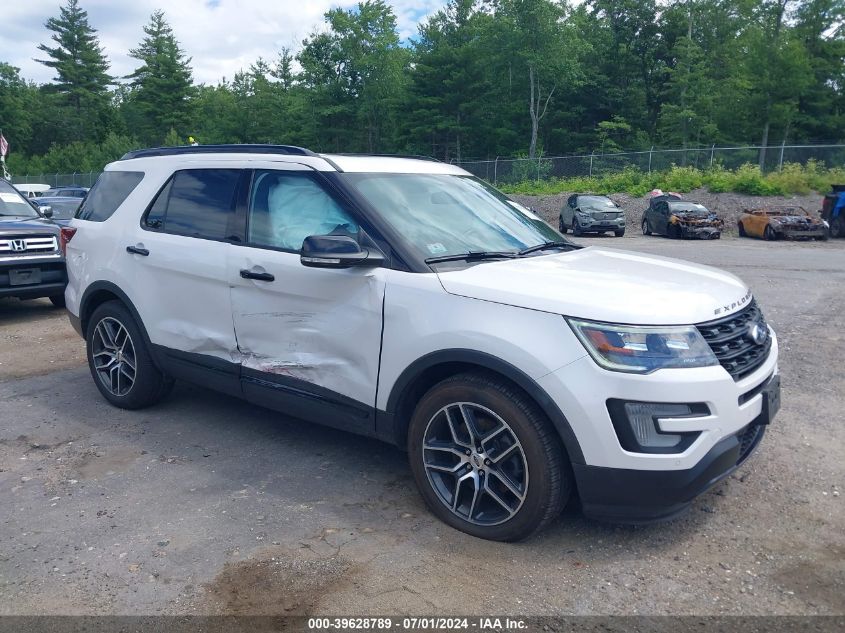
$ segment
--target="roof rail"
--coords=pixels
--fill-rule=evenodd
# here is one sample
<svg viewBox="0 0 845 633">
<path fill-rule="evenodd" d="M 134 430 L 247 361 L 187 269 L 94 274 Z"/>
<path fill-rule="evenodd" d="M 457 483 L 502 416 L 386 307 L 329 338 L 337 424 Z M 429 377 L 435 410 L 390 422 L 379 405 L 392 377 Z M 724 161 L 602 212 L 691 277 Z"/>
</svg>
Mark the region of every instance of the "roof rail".
<svg viewBox="0 0 845 633">
<path fill-rule="evenodd" d="M 222 144 L 218 145 L 207 145 L 160 147 L 137 150 L 128 152 L 122 156 L 120 160 L 127 160 L 137 158 L 180 155 L 187 154 L 217 154 L 221 153 L 228 154 L 238 153 L 291 155 L 306 156 L 317 156 L 314 152 L 302 147 L 286 145 L 254 144 Z"/>
<path fill-rule="evenodd" d="M 353 157 L 378 157 L 393 158 L 412 159 L 423 160 L 433 162 L 444 162 L 436 158 L 430 156 L 407 154 L 380 154 L 358 153 L 326 152 L 326 154 L 333 155 Z"/>
</svg>

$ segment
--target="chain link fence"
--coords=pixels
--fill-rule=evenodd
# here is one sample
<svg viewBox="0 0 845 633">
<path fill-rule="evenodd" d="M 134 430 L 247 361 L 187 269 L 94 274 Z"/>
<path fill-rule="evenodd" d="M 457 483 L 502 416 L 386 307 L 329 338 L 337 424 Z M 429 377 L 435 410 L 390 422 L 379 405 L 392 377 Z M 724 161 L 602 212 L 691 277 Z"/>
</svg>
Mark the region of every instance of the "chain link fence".
<svg viewBox="0 0 845 633">
<path fill-rule="evenodd" d="M 726 147 L 714 147 L 686 149 L 657 149 L 633 152 L 552 157 L 541 157 L 536 159 L 518 158 L 498 158 L 494 160 L 460 161 L 455 163 L 472 174 L 495 184 L 512 184 L 521 182 L 580 177 L 597 177 L 614 174 L 633 168 L 645 172 L 669 170 L 672 166 L 688 166 L 705 169 L 717 166 L 732 170 L 748 163 L 756 165 L 762 164 L 764 172 L 777 171 L 786 163 L 805 164 L 812 159 L 827 167 L 845 167 L 845 145 L 797 145 Z"/>
<path fill-rule="evenodd" d="M 763 163 L 765 172 L 780 170 L 785 163 L 796 163 L 804 165 L 811 159 L 827 167 L 845 167 L 845 145 L 779 145 L 775 146 L 712 147 L 689 149 L 655 149 L 644 151 L 617 153 L 603 153 L 531 159 L 523 158 L 498 158 L 494 160 L 458 161 L 457 165 L 475 175 L 495 184 L 513 184 L 521 182 L 580 177 L 597 177 L 614 174 L 633 168 L 644 172 L 665 171 L 674 166 L 688 166 L 704 169 L 717 166 L 732 170 L 748 163 L 756 165 Z M 14 175 L 11 180 L 13 184 L 45 184 L 53 187 L 73 185 L 91 187 L 101 172 L 84 172 L 71 174 L 53 173 Z"/>
<path fill-rule="evenodd" d="M 40 174 L 12 175 L 11 180 L 12 184 L 43 184 L 52 187 L 72 186 L 91 187 L 102 172 L 96 171 L 91 172 L 77 172 L 70 174 L 54 173 L 50 174 L 44 173 Z"/>
</svg>

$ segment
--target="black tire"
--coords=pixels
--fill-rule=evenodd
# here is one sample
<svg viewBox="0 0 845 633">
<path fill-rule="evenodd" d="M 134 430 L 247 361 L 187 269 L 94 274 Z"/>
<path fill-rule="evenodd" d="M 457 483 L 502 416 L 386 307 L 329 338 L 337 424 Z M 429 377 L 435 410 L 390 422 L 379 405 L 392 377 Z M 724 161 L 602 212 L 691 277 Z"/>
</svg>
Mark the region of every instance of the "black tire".
<svg viewBox="0 0 845 633">
<path fill-rule="evenodd" d="M 579 223 L 578 222 L 577 217 L 573 217 L 572 224 L 572 229 L 573 235 L 579 237 L 585 235 Z"/>
<path fill-rule="evenodd" d="M 623 230 L 618 230 L 614 231 L 615 238 L 616 237 L 623 237 L 625 234 L 625 229 L 621 229 Z"/>
<path fill-rule="evenodd" d="M 773 241 L 777 240 L 777 235 L 770 225 L 767 225 L 764 231 L 764 239 L 769 241 Z"/>
<path fill-rule="evenodd" d="M 642 232 L 644 236 L 648 236 L 652 234 L 652 232 L 650 229 L 649 224 L 647 218 L 643 217 L 642 224 Z"/>
<path fill-rule="evenodd" d="M 667 232 L 669 237 L 673 239 L 682 239 L 682 235 L 681 230 L 679 226 L 675 224 L 670 224 Z"/>
<path fill-rule="evenodd" d="M 747 234 L 744 228 L 743 222 L 739 222 L 738 225 L 738 233 L 740 237 L 747 237 Z"/>
<path fill-rule="evenodd" d="M 829 233 L 830 237 L 836 238 L 845 237 L 845 218 L 841 217 L 836 217 L 831 221 Z"/>
<path fill-rule="evenodd" d="M 173 380 L 165 375 L 158 369 L 153 361 L 140 328 L 127 308 L 120 301 L 109 301 L 99 306 L 90 317 L 86 333 L 86 346 L 89 368 L 95 384 L 104 398 L 116 407 L 127 409 L 140 409 L 157 403 L 168 394 L 173 385 Z M 117 390 L 112 382 L 110 387 L 106 387 L 103 371 L 95 366 L 95 349 L 100 349 L 105 341 L 96 330 L 102 323 L 104 327 L 116 328 L 121 327 L 128 333 L 128 345 L 124 342 L 117 364 Z M 120 377 L 129 378 L 130 373 L 135 374 L 128 389 L 124 385 L 121 393 Z M 112 353 L 101 351 L 96 362 L 105 355 Z M 134 361 L 134 372 L 128 371 Z M 126 364 L 127 370 L 123 372 L 122 364 Z"/>
<path fill-rule="evenodd" d="M 448 525 L 477 537 L 497 541 L 516 541 L 524 539 L 540 530 L 559 515 L 567 503 L 573 487 L 571 472 L 558 433 L 533 401 L 519 389 L 495 375 L 471 372 L 457 375 L 440 382 L 428 391 L 418 403 L 410 422 L 407 445 L 412 473 L 422 496 L 433 513 Z M 463 406 L 477 408 L 472 417 L 478 427 L 483 427 L 485 412 L 489 421 L 497 417 L 508 429 L 504 432 L 489 432 L 483 436 L 478 451 L 466 457 L 423 448 L 427 435 L 434 426 L 449 420 L 443 411 L 459 409 L 456 417 L 463 416 Z M 523 499 L 517 503 L 517 496 L 511 497 L 512 507 L 495 502 L 494 496 L 484 492 L 481 486 L 501 484 L 496 472 L 504 472 L 508 459 L 515 459 L 525 467 L 521 471 L 524 484 L 513 484 L 522 489 Z M 471 482 L 472 504 L 466 514 L 472 521 L 460 515 L 462 505 L 455 512 L 448 506 L 444 496 L 451 484 L 455 491 L 451 499 L 466 499 L 466 488 L 453 482 Z M 436 458 L 442 454 L 458 463 L 450 466 L 467 469 L 444 475 L 430 468 L 432 455 Z M 494 462 L 499 451 L 511 454 L 500 465 L 492 464 L 488 458 L 481 465 L 475 458 L 489 456 Z M 496 447 L 495 443 L 509 435 L 513 441 L 504 450 Z M 468 428 L 460 417 L 453 429 Z M 494 524 L 497 511 L 507 516 Z M 472 459 L 481 470 L 473 472 Z M 433 482 L 439 474 L 440 489 Z M 457 441 L 458 437 L 452 429 L 450 436 Z M 479 510 L 473 514 L 477 502 Z M 435 442 L 429 439 L 429 447 Z"/>
<path fill-rule="evenodd" d="M 564 222 L 562 215 L 559 218 L 559 229 L 560 233 L 565 234 L 566 234 L 568 229 L 567 228 Z"/>
<path fill-rule="evenodd" d="M 55 308 L 64 308 L 66 304 L 65 303 L 65 297 L 63 293 L 59 295 L 54 295 L 49 297 L 52 304 Z"/>
</svg>

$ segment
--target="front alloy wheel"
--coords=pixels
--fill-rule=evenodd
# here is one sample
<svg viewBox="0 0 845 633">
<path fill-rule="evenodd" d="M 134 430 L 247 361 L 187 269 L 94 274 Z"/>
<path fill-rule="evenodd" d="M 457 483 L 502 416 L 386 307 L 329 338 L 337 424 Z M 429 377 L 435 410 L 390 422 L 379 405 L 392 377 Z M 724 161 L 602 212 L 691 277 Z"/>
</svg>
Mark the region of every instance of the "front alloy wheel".
<svg viewBox="0 0 845 633">
<path fill-rule="evenodd" d="M 410 420 L 407 443 L 411 469 L 420 492 L 433 513 L 448 525 L 477 537 L 501 541 L 516 541 L 530 536 L 558 516 L 568 500 L 573 484 L 560 437 L 555 428 L 534 401 L 524 392 L 499 376 L 479 370 L 452 376 L 433 386 L 417 403 Z"/>
<path fill-rule="evenodd" d="M 472 524 L 486 526 L 500 524 L 513 517 L 520 509 L 525 499 L 529 482 L 529 473 L 523 448 L 510 426 L 498 415 L 486 407 L 471 402 L 457 402 L 441 408 L 430 420 L 424 436 L 423 463 L 429 482 L 443 504 L 458 517 Z"/>
</svg>

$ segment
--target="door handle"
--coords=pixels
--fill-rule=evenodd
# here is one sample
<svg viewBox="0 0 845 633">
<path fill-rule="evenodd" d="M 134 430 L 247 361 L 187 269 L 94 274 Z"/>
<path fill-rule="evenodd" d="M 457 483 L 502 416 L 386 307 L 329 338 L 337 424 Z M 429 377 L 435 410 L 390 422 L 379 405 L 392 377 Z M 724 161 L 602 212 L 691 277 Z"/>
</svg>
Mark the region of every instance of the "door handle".
<svg viewBox="0 0 845 633">
<path fill-rule="evenodd" d="M 250 279 L 271 282 L 275 280 L 275 278 L 273 274 L 265 272 L 258 272 L 246 269 L 240 269 L 240 276 L 245 279 Z"/>
<path fill-rule="evenodd" d="M 144 248 L 141 246 L 127 246 L 126 251 L 131 254 L 135 254 L 143 256 L 149 256 L 150 253 L 148 249 Z"/>
</svg>

